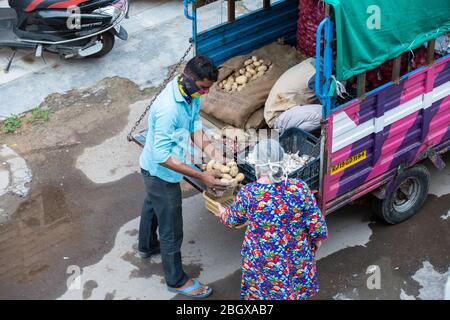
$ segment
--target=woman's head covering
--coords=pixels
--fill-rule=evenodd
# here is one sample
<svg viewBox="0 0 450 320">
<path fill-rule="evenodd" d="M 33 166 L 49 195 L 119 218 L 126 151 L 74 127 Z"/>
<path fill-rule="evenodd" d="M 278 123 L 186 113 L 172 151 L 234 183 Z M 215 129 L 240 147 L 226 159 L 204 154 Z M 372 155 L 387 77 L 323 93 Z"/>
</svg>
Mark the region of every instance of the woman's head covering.
<svg viewBox="0 0 450 320">
<path fill-rule="evenodd" d="M 260 180 L 260 177 L 264 175 L 268 176 L 272 183 L 277 183 L 283 180 L 285 174 L 282 166 L 282 162 L 284 157 L 284 149 L 280 146 L 279 142 L 273 139 L 265 139 L 267 140 L 262 140 L 256 145 L 254 150 L 256 159 L 255 170 L 256 178 Z"/>
</svg>

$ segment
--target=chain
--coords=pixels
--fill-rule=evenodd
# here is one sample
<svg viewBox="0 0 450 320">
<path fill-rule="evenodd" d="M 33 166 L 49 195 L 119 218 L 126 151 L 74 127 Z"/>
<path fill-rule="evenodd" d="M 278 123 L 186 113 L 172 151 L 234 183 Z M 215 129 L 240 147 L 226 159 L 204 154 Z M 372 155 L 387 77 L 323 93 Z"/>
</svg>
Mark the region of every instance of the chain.
<svg viewBox="0 0 450 320">
<path fill-rule="evenodd" d="M 139 118 L 134 125 L 127 136 L 127 140 L 131 142 L 133 139 L 132 135 L 133 133 L 145 117 L 148 112 L 156 99 L 165 88 L 167 85 L 173 78 L 175 74 L 179 68 L 186 58 L 189 53 L 192 49 L 194 44 L 192 43 L 191 43 L 179 61 L 174 67 L 170 73 L 164 81 L 157 92 L 153 97 L 141 116 Z"/>
</svg>

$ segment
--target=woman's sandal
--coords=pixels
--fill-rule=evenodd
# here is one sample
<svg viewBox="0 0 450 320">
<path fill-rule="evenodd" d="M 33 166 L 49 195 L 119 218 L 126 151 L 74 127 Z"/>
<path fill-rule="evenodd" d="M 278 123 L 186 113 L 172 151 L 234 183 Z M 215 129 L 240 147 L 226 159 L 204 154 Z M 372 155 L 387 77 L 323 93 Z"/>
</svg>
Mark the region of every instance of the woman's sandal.
<svg viewBox="0 0 450 320">
<path fill-rule="evenodd" d="M 194 295 L 189 294 L 197 289 L 202 288 L 202 286 L 199 281 L 197 279 L 193 280 L 194 284 L 192 286 L 182 289 L 167 287 L 169 291 L 175 293 L 184 295 L 188 297 L 199 299 L 201 299 L 209 297 L 212 293 L 213 292 L 212 288 L 208 288 L 206 292 L 200 294 Z"/>
</svg>

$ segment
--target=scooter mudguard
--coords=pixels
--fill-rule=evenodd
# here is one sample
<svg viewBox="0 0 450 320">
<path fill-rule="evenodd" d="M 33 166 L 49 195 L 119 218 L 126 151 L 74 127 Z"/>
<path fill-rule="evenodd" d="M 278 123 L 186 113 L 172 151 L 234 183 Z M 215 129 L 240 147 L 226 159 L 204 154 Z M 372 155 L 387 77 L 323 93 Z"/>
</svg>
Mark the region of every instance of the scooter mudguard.
<svg viewBox="0 0 450 320">
<path fill-rule="evenodd" d="M 128 34 L 124 27 L 122 26 L 121 25 L 118 33 L 116 29 L 112 29 L 114 30 L 114 35 L 118 37 L 120 39 L 124 41 L 126 41 L 128 38 Z"/>
</svg>

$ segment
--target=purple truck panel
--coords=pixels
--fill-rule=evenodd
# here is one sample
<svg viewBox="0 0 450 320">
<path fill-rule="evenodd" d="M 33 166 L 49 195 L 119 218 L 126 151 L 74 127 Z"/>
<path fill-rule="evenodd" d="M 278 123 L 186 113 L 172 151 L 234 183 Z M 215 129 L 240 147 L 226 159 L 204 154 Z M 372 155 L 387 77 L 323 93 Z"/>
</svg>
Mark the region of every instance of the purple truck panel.
<svg viewBox="0 0 450 320">
<path fill-rule="evenodd" d="M 392 84 L 380 90 L 369 93 L 364 101 L 355 101 L 333 112 L 328 118 L 328 139 L 327 143 L 328 157 L 328 167 L 323 181 L 324 185 L 322 198 L 325 209 L 330 211 L 379 187 L 394 177 L 398 166 L 411 166 L 419 160 L 421 154 L 431 148 L 437 151 L 448 150 L 450 143 L 450 55 L 429 67 L 423 68 L 403 78 L 399 84 Z"/>
</svg>

